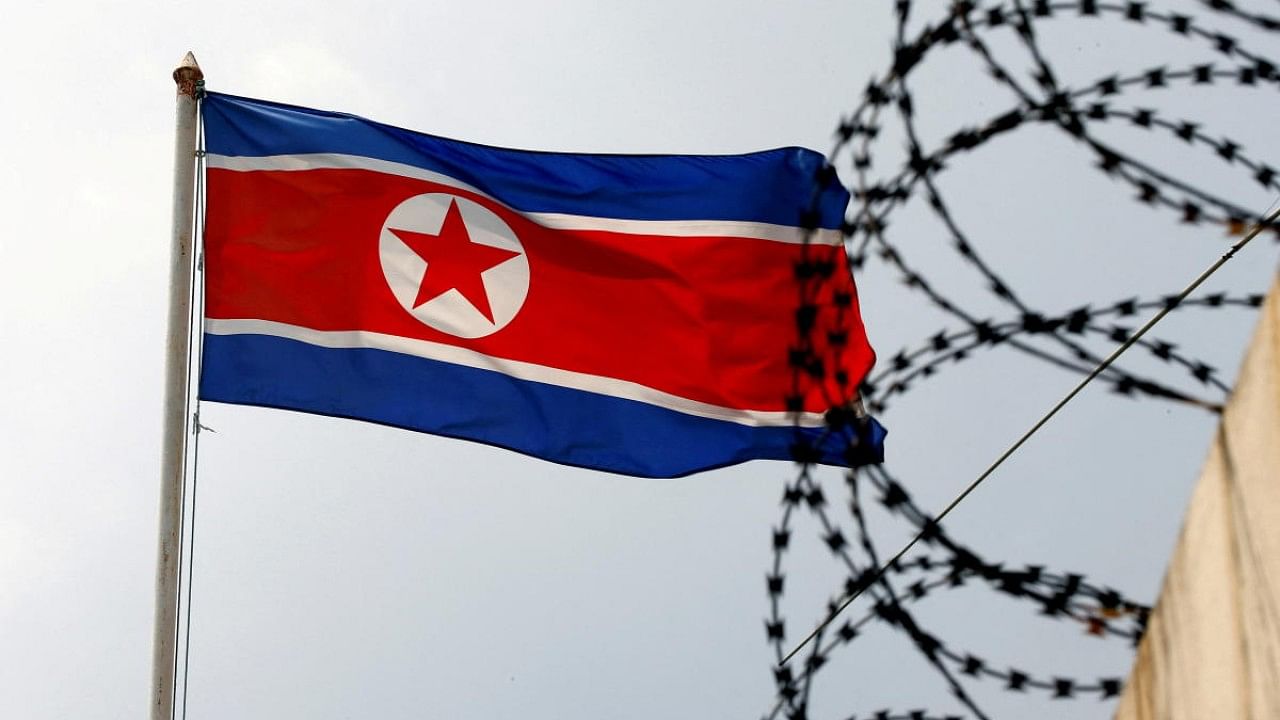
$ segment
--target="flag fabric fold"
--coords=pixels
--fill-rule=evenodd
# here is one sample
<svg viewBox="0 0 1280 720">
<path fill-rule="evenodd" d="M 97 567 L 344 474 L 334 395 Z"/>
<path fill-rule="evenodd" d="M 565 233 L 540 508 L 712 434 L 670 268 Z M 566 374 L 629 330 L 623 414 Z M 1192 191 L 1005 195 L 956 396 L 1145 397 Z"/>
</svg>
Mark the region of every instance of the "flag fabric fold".
<svg viewBox="0 0 1280 720">
<path fill-rule="evenodd" d="M 830 409 L 847 407 L 874 358 L 863 329 L 839 230 L 849 196 L 818 154 L 795 147 L 727 156 L 574 154 L 508 150 L 429 136 L 347 115 L 211 93 L 202 102 L 206 156 L 205 313 L 200 395 L 205 400 L 273 407 L 368 421 L 496 445 L 560 463 L 640 476 L 671 477 L 754 459 L 791 459 L 800 446 L 809 460 L 840 465 L 879 460 L 883 430 L 871 420 L 833 426 L 823 421 Z M 797 305 L 817 314 L 806 357 L 821 359 L 823 373 L 796 372 Z M 823 282 L 804 290 L 797 267 L 828 267 Z"/>
</svg>

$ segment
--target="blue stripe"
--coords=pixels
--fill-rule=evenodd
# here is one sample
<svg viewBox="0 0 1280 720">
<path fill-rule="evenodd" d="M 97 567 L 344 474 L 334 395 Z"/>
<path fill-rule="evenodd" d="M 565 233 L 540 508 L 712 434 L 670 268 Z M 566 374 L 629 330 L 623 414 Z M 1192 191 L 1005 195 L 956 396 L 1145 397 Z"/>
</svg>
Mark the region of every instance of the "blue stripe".
<svg viewBox="0 0 1280 720">
<path fill-rule="evenodd" d="M 330 349 L 269 335 L 205 335 L 200 396 L 204 400 L 279 408 L 368 421 L 494 445 L 563 464 L 643 477 L 674 477 L 754 459 L 791 459 L 793 444 L 802 437 L 812 442 L 822 430 L 784 427 L 760 428 L 693 416 L 639 402 L 513 378 L 503 374 L 375 349 Z M 867 453 L 846 459 L 847 441 L 832 437 L 820 451 L 820 462 L 838 465 L 879 460 L 884 430 L 873 424 Z"/>
<path fill-rule="evenodd" d="M 402 163 L 441 173 L 477 188 L 517 210 L 639 220 L 718 220 L 762 222 L 803 228 L 802 214 L 813 202 L 817 174 L 826 161 L 819 153 L 792 146 L 741 155 L 629 155 L 556 153 L 511 150 L 451 140 L 392 127 L 353 116 L 209 92 L 202 103 L 207 151 L 213 154 L 250 157 L 318 153 L 349 154 Z M 839 229 L 849 195 L 833 172 L 825 178 L 815 209 L 818 227 Z"/>
</svg>

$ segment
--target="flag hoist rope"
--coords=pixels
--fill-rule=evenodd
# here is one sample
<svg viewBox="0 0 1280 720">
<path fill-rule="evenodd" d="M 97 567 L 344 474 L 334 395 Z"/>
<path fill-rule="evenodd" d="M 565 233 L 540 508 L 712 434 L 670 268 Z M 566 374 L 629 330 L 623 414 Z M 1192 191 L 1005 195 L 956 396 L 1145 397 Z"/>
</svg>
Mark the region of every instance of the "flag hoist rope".
<svg viewBox="0 0 1280 720">
<path fill-rule="evenodd" d="M 1080 392 L 1111 365 L 1146 333 L 1182 302 L 1206 280 L 1240 250 L 1265 229 L 1273 227 L 1280 215 L 1280 209 L 1268 215 L 1177 295 L 1169 299 L 1161 310 L 1108 356 L 975 479 L 898 552 L 878 569 L 827 615 L 825 619 L 785 656 L 778 662 L 779 666 L 784 665 L 820 633 L 856 599 L 909 551 L 958 505 Z"/>
<path fill-rule="evenodd" d="M 177 656 L 176 650 L 179 591 L 179 573 L 182 556 L 180 534 L 182 529 L 187 446 L 192 421 L 189 410 L 193 274 L 193 248 L 197 155 L 197 96 L 204 77 L 193 55 L 188 52 L 172 76 L 177 85 L 170 279 L 162 436 L 160 502 L 153 646 L 153 665 L 150 713 L 151 720 L 168 720 L 173 712 Z"/>
<path fill-rule="evenodd" d="M 178 614 L 182 617 L 174 631 L 182 637 L 182 652 L 181 719 L 187 718 L 193 598 L 193 581 L 196 556 L 196 516 L 201 436 L 204 430 L 213 431 L 201 423 L 198 391 L 190 394 L 187 415 L 193 424 L 190 430 L 190 500 L 186 500 L 187 493 L 184 486 L 182 507 L 184 512 L 189 508 L 189 516 L 183 516 L 183 530 L 180 534 L 180 547 L 186 550 L 185 594 L 180 570 L 178 589 Z M 197 159 L 194 225 L 195 237 L 193 280 L 190 296 L 193 310 L 192 321 L 195 325 L 189 352 L 188 366 L 199 385 L 202 352 L 205 287 L 204 282 L 205 179 L 206 173 L 203 117 L 199 112 L 203 96 L 203 82 L 197 96 Z M 170 714 L 177 718 L 176 707 L 178 693 L 175 686 L 175 711 Z M 179 664 L 175 653 L 174 667 L 176 672 Z"/>
</svg>

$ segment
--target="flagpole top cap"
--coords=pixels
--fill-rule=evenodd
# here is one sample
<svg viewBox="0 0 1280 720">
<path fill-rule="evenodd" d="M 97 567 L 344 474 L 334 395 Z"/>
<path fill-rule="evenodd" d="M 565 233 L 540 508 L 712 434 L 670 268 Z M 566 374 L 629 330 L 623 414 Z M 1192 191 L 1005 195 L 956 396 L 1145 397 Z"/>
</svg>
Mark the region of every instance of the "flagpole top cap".
<svg viewBox="0 0 1280 720">
<path fill-rule="evenodd" d="M 177 94 L 195 97 L 197 83 L 203 80 L 203 73 L 193 53 L 188 51 L 177 68 L 173 71 L 172 75 L 177 87 Z"/>
</svg>

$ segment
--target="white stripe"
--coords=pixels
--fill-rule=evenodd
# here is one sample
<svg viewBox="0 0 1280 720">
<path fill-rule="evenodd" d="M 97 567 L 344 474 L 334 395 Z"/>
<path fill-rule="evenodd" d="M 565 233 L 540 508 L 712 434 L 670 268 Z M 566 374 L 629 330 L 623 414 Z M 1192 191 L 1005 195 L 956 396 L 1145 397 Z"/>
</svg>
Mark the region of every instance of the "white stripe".
<svg viewBox="0 0 1280 720">
<path fill-rule="evenodd" d="M 216 335 L 258 334 L 286 338 L 325 348 L 367 348 L 383 350 L 469 367 L 493 371 L 515 378 L 637 401 L 690 415 L 758 427 L 792 426 L 817 427 L 824 423 L 820 413 L 804 413 L 798 418 L 784 411 L 763 411 L 726 408 L 673 395 L 637 383 L 489 356 L 474 351 L 445 344 L 368 331 L 324 331 L 272 321 L 249 319 L 205 319 L 204 331 Z"/>
<path fill-rule="evenodd" d="M 600 218 L 552 213 L 524 213 L 543 227 L 568 230 L 599 230 L 623 234 L 687 237 L 725 237 L 759 239 L 796 244 L 803 244 L 805 231 L 800 228 L 756 222 L 709 220 L 690 220 L 654 221 Z M 809 243 L 817 245 L 840 245 L 841 236 L 838 230 L 821 229 L 812 232 Z"/>
<path fill-rule="evenodd" d="M 442 184 L 446 186 L 483 194 L 480 190 L 446 175 L 406 164 L 354 155 L 317 153 L 313 154 L 283 155 L 256 157 L 252 156 L 229 156 L 210 154 L 206 156 L 207 167 L 243 172 L 256 171 L 297 171 L 331 169 L 351 169 L 366 170 Z"/>
<path fill-rule="evenodd" d="M 804 244 L 806 231 L 801 228 L 760 222 L 713 220 L 671 220 L 663 221 L 618 219 L 555 213 L 521 213 L 527 218 L 545 227 L 564 230 L 595 230 L 626 234 L 683 237 L 730 237 L 768 240 L 793 244 Z M 476 193 L 496 202 L 500 202 L 476 188 L 449 176 L 407 164 L 348 154 L 306 154 L 257 157 L 208 154 L 206 160 L 207 167 L 242 172 L 269 170 L 274 171 L 288 171 L 330 169 L 352 169 L 365 170 L 422 180 Z M 837 246 L 843 242 L 840 231 L 831 229 L 818 229 L 809 235 L 810 244 Z"/>
</svg>

